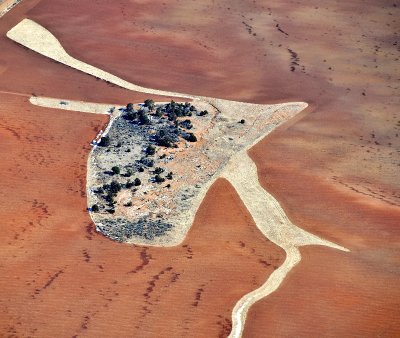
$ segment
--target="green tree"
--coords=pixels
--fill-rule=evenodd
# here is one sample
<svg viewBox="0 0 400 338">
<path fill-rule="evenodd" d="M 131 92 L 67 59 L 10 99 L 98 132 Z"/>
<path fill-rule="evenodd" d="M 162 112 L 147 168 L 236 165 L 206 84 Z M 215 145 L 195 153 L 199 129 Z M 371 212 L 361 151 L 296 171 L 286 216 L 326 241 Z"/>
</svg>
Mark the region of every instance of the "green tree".
<svg viewBox="0 0 400 338">
<path fill-rule="evenodd" d="M 153 111 L 155 107 L 155 104 L 153 100 L 151 99 L 146 99 L 144 102 L 144 106 L 148 108 L 149 108 L 150 111 Z"/>
<path fill-rule="evenodd" d="M 133 172 L 133 170 L 131 169 L 127 169 L 127 171 L 125 175 L 127 177 L 128 177 L 132 176 Z"/>
<path fill-rule="evenodd" d="M 186 140 L 190 142 L 197 142 L 197 137 L 192 133 L 190 133 L 184 136 L 185 141 Z"/>
<path fill-rule="evenodd" d="M 142 125 L 146 125 L 151 124 L 151 122 L 147 114 L 142 110 L 143 111 L 139 111 L 139 121 Z"/>
<path fill-rule="evenodd" d="M 110 140 L 109 136 L 105 136 L 103 137 L 102 137 L 99 143 L 99 147 L 100 146 L 106 147 L 110 145 Z"/>
<path fill-rule="evenodd" d="M 110 185 L 110 192 L 113 194 L 117 194 L 121 189 L 121 184 L 116 181 L 112 181 Z"/>
<path fill-rule="evenodd" d="M 154 178 L 157 183 L 161 183 L 165 181 L 165 179 L 158 174 L 154 177 Z"/>
<path fill-rule="evenodd" d="M 110 169 L 112 170 L 114 174 L 120 174 L 120 168 L 116 166 L 114 166 Z"/>
<path fill-rule="evenodd" d="M 149 155 L 154 155 L 156 151 L 156 149 L 153 145 L 149 145 L 146 149 L 146 154 Z"/>
</svg>

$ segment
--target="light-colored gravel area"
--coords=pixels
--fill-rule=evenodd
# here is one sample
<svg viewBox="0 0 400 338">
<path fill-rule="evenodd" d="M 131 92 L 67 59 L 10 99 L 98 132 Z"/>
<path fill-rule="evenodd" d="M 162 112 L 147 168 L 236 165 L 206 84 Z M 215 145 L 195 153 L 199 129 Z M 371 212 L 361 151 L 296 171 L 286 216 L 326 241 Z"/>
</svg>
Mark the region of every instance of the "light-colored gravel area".
<svg viewBox="0 0 400 338">
<path fill-rule="evenodd" d="M 102 70 L 80 61 L 67 54 L 57 39 L 43 27 L 28 19 L 24 19 L 6 34 L 9 38 L 43 55 L 76 69 L 127 89 L 152 94 L 192 98 L 194 105 L 211 105 L 213 112 L 213 119 L 207 134 L 209 143 L 214 139 L 215 150 L 221 149 L 227 152 L 225 159 L 207 182 L 202 185 L 186 211 L 181 213 L 181 220 L 177 220 L 180 230 L 165 243 L 148 243 L 134 242 L 138 244 L 147 244 L 169 246 L 179 244 L 184 238 L 193 221 L 196 212 L 210 185 L 219 177 L 223 177 L 229 180 L 240 196 L 261 232 L 270 240 L 284 249 L 287 255 L 286 260 L 283 265 L 276 270 L 261 287 L 242 297 L 235 306 L 232 316 L 233 326 L 230 337 L 241 337 L 247 313 L 250 306 L 260 299 L 275 291 L 280 285 L 287 274 L 301 259 L 298 247 L 306 245 L 323 245 L 339 250 L 348 251 L 347 249 L 313 235 L 295 226 L 288 218 L 276 199 L 262 188 L 258 180 L 256 165 L 252 161 L 247 154 L 247 150 L 277 126 L 290 118 L 305 108 L 307 104 L 301 102 L 276 105 L 258 105 L 150 89 L 135 85 Z M 84 102 L 76 103 L 60 104 L 60 100 L 49 101 L 42 98 L 32 98 L 31 103 L 39 105 L 65 109 L 75 108 L 80 111 L 93 112 L 104 112 L 108 107 L 93 106 L 86 106 Z M 240 131 L 235 124 L 240 117 L 246 119 L 246 123 Z M 110 130 L 113 122 L 119 116 L 112 116 L 106 132 Z M 230 136 L 231 130 L 235 130 L 233 144 Z"/>
</svg>

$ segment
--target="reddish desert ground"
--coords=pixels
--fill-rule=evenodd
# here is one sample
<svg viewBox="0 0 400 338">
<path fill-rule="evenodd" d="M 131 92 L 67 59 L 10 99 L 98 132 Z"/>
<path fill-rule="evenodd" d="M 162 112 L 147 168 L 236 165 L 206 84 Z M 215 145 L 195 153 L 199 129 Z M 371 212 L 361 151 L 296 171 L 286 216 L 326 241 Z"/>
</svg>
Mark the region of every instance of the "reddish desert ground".
<svg viewBox="0 0 400 338">
<path fill-rule="evenodd" d="M 24 0 L 0 20 L 0 92 L 1 126 L 3 187 L 0 197 L 3 224 L 1 258 L 1 331 L 12 336 L 48 336 L 55 332 L 68 336 L 78 335 L 189 336 L 210 337 L 228 335 L 232 308 L 239 297 L 261 283 L 284 260 L 284 253 L 261 236 L 238 197 L 227 182 L 220 180 L 209 191 L 186 241 L 182 246 L 172 249 L 129 247 L 111 242 L 96 234 L 86 212 L 84 191 L 88 143 L 96 131 L 106 122 L 106 118 L 32 107 L 26 99 L 31 94 L 99 102 L 138 102 L 149 96 L 116 88 L 49 60 L 10 41 L 3 35 L 24 17 L 35 20 L 55 34 L 70 54 L 137 84 L 153 88 L 259 103 L 283 102 L 300 99 L 311 104 L 307 110 L 274 132 L 251 150 L 250 154 L 258 165 L 261 184 L 279 200 L 292 221 L 299 227 L 351 249 L 349 254 L 325 248 L 309 247 L 301 249 L 303 260 L 288 276 L 277 292 L 259 302 L 250 311 L 243 335 L 247 337 L 356 337 L 400 337 L 399 245 L 400 203 L 400 167 L 399 62 L 399 3 L 395 1 L 308 1 L 306 5 L 295 1 L 203 1 L 199 2 L 179 1 L 99 1 Z"/>
<path fill-rule="evenodd" d="M 224 180 L 217 181 L 206 196 L 187 239 L 176 248 L 151 248 L 125 245 L 113 242 L 96 233 L 86 210 L 85 188 L 86 160 L 92 135 L 104 122 L 105 118 L 83 113 L 61 113 L 56 110 L 34 107 L 22 96 L 1 94 L 1 99 L 7 109 L 1 109 L 2 158 L 1 165 L 5 183 L 1 194 L 3 222 L 1 261 L 1 332 L 11 336 L 51 336 L 56 332 L 62 336 L 86 335 L 93 336 L 138 336 L 142 337 L 165 336 L 225 336 L 229 333 L 231 312 L 238 299 L 264 282 L 267 276 L 283 262 L 284 252 L 261 235 L 233 188 Z"/>
</svg>

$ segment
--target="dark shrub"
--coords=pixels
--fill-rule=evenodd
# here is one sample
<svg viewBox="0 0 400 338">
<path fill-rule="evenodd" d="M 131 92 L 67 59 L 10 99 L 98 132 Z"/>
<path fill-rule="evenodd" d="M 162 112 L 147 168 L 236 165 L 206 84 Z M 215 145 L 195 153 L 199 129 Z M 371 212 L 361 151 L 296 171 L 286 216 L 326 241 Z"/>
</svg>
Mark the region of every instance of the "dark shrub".
<svg viewBox="0 0 400 338">
<path fill-rule="evenodd" d="M 99 207 L 95 204 L 91 207 L 92 212 L 98 212 L 99 211 Z"/>
<path fill-rule="evenodd" d="M 149 108 L 150 112 L 151 111 L 154 109 L 155 105 L 154 101 L 151 99 L 146 99 L 144 102 L 144 106 Z"/>
<path fill-rule="evenodd" d="M 156 151 L 156 149 L 153 145 L 149 145 L 146 149 L 146 154 L 149 155 L 154 155 Z"/>
<path fill-rule="evenodd" d="M 242 118 L 239 122 L 239 123 L 244 124 L 245 122 L 244 118 L 243 120 Z"/>
<path fill-rule="evenodd" d="M 132 103 L 128 103 L 126 107 L 126 109 L 128 112 L 132 112 L 133 110 L 133 104 Z"/>
<path fill-rule="evenodd" d="M 175 112 L 171 112 L 168 117 L 168 120 L 171 121 L 176 121 L 177 117 L 177 114 Z"/>
<path fill-rule="evenodd" d="M 152 159 L 148 158 L 143 158 L 140 160 L 140 164 L 141 163 L 147 167 L 153 167 L 154 165 L 154 161 Z"/>
<path fill-rule="evenodd" d="M 172 143 L 169 137 L 165 136 L 166 137 L 159 138 L 158 141 L 157 140 L 159 146 L 170 147 L 172 146 Z"/>
<path fill-rule="evenodd" d="M 120 168 L 116 166 L 115 166 L 111 168 L 112 172 L 115 174 L 120 174 Z"/>
<path fill-rule="evenodd" d="M 181 127 L 185 128 L 186 129 L 192 129 L 193 126 L 190 120 L 188 119 L 185 120 L 179 123 Z"/>
<path fill-rule="evenodd" d="M 155 174 L 159 174 L 165 171 L 164 170 L 164 169 L 160 167 L 156 167 L 154 171 Z"/>
<path fill-rule="evenodd" d="M 139 178 L 135 178 L 134 183 L 135 186 L 140 186 L 141 184 L 141 180 Z"/>
<path fill-rule="evenodd" d="M 161 183 L 165 181 L 165 179 L 159 175 L 157 174 L 154 178 L 157 183 Z"/>
<path fill-rule="evenodd" d="M 128 112 L 128 113 L 124 115 L 124 118 L 129 121 L 132 121 L 137 119 L 138 115 L 136 112 L 132 111 L 133 112 Z"/>
<path fill-rule="evenodd" d="M 156 110 L 155 116 L 156 115 L 158 117 L 162 117 L 163 115 L 163 113 L 161 107 L 158 107 Z"/>
<path fill-rule="evenodd" d="M 126 186 L 127 190 L 128 189 L 134 186 L 134 183 L 130 181 L 128 181 L 125 186 Z"/>
<path fill-rule="evenodd" d="M 139 120 L 140 124 L 144 125 L 148 125 L 152 123 L 151 122 L 148 116 L 145 111 L 141 110 L 140 112 L 139 110 Z"/>
<path fill-rule="evenodd" d="M 116 182 L 117 181 L 112 181 L 110 185 L 109 191 L 113 194 L 117 194 L 121 189 L 121 187 L 120 183 Z"/>
<path fill-rule="evenodd" d="M 188 141 L 191 142 L 197 142 L 197 140 L 196 136 L 192 133 L 188 133 L 188 134 L 183 135 L 183 138 Z"/>
<path fill-rule="evenodd" d="M 99 143 L 99 147 L 100 146 L 106 147 L 110 145 L 110 140 L 109 136 L 105 136 L 103 137 L 102 137 Z"/>
</svg>

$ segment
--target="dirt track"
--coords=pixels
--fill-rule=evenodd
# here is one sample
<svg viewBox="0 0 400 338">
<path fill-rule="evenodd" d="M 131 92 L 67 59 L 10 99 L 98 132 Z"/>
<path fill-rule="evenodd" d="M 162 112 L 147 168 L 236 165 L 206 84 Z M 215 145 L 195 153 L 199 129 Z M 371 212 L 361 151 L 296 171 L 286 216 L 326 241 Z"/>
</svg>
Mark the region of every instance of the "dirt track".
<svg viewBox="0 0 400 338">
<path fill-rule="evenodd" d="M 273 303 L 260 302 L 257 311 L 267 323 L 273 318 L 284 329 L 288 322 L 293 333 L 325 332 L 325 336 L 334 336 L 337 328 L 333 323 L 342 320 L 342 336 L 355 336 L 361 332 L 371 336 L 378 331 L 390 336 L 398 335 L 399 302 L 393 296 L 392 301 L 382 302 L 397 292 L 391 281 L 398 279 L 398 274 L 393 267 L 398 265 L 398 206 L 399 187 L 398 166 L 399 131 L 396 125 L 398 119 L 395 69 L 398 47 L 394 33 L 399 15 L 392 2 L 358 1 L 338 4 L 333 1 L 307 3 L 307 8 L 292 2 L 274 2 L 269 9 L 260 2 L 241 1 L 233 4 L 229 1 L 215 3 L 203 1 L 188 5 L 172 1 L 166 6 L 156 1 L 138 6 L 127 7 L 127 1 L 116 1 L 109 12 L 100 9 L 106 2 L 85 9 L 78 5 L 68 6 L 63 1 L 31 1 L 17 7 L 0 21 L 0 31 L 4 32 L 22 18 L 22 9 L 40 3 L 28 15 L 59 35 L 71 54 L 144 86 L 261 103 L 294 100 L 306 101 L 313 105 L 301 117 L 272 135 L 251 154 L 257 160 L 261 181 L 279 200 L 294 223 L 323 237 L 349 247 L 355 255 L 350 261 L 333 258 L 341 253 L 322 255 L 327 249 L 306 248 L 310 264 L 316 265 L 332 261 L 331 269 L 316 277 L 305 258 L 276 296 L 296 292 L 299 280 L 326 286 L 323 298 L 313 297 L 318 289 L 305 293 L 302 301 L 308 302 L 311 296 L 315 302 L 304 313 L 314 318 L 318 314 L 319 321 L 306 322 L 301 311 L 294 314 L 270 311 Z M 62 93 L 70 99 L 85 99 L 95 102 L 127 101 L 127 93 L 92 80 L 23 49 L 2 37 L 0 43 L 4 47 L 0 57 L 0 89 L 57 97 Z M 363 281 L 362 287 L 356 289 L 352 283 L 344 285 L 344 292 L 329 293 L 333 286 L 332 277 L 356 282 Z M 251 334 L 266 334 L 260 321 L 253 321 Z M 162 27 L 154 10 L 156 5 L 167 19 Z M 343 316 L 349 295 L 354 299 L 353 309 Z M 34 82 L 25 78 L 26 69 L 36 69 Z M 275 297 L 274 304 L 285 310 L 284 298 Z M 269 326 L 268 331 L 271 336 L 278 336 L 284 332 Z M 77 39 L 82 31 L 90 32 L 90 39 Z M 297 54 L 299 66 L 293 64 L 295 56 L 288 49 Z M 26 67 L 10 67 L 11 61 Z M 375 287 L 377 282 L 390 290 Z M 370 322 L 371 314 L 380 320 Z M 158 76 L 157 86 L 151 80 Z M 107 53 L 110 48 L 120 53 Z M 117 32 L 121 39 L 112 39 Z M 255 313 L 248 318 L 250 324 Z M 379 313 L 392 314 L 385 317 Z"/>
</svg>

